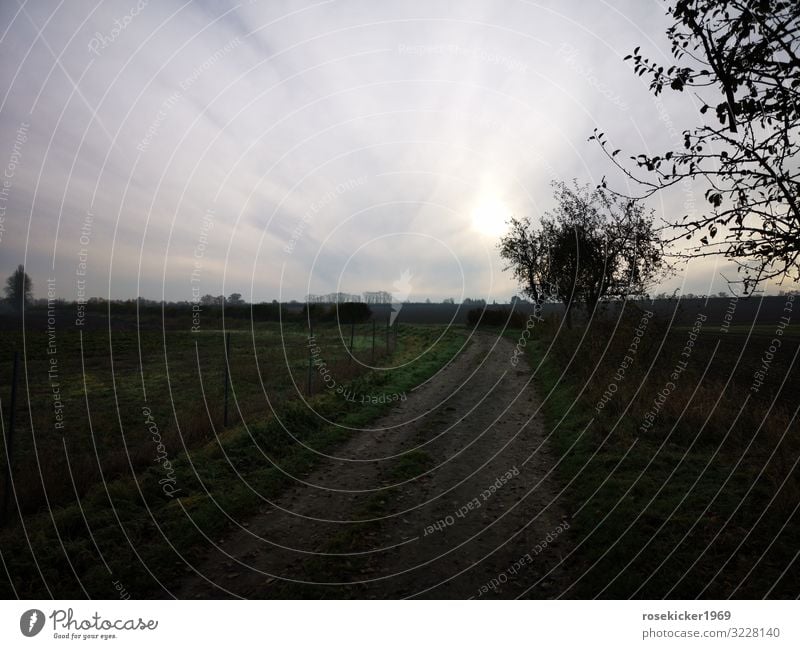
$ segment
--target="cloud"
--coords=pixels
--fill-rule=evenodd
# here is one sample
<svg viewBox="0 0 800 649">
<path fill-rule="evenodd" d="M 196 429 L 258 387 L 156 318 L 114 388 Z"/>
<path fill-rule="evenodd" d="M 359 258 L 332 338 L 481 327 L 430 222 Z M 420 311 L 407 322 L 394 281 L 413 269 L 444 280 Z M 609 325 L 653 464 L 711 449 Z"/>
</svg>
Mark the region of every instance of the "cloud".
<svg viewBox="0 0 800 649">
<path fill-rule="evenodd" d="M 471 209 L 491 191 L 516 214 L 539 214 L 551 206 L 550 179 L 575 177 L 593 183 L 608 171 L 598 149 L 585 141 L 596 124 L 611 128 L 620 146 L 638 152 L 645 143 L 670 143 L 646 86 L 620 58 L 637 44 L 663 45 L 663 18 L 654 7 L 631 1 L 608 3 L 429 2 L 311 2 L 190 3 L 122 1 L 91 6 L 5 3 L 0 13 L 2 80 L 8 91 L 0 110 L 0 166 L 9 159 L 20 122 L 31 123 L 8 200 L 0 251 L 6 270 L 25 259 L 38 286 L 55 273 L 59 295 L 73 299 L 80 227 L 88 211 L 96 215 L 89 251 L 88 294 L 188 299 L 195 251 L 209 208 L 216 215 L 203 258 L 203 293 L 240 292 L 252 299 L 300 298 L 307 292 L 386 290 L 408 268 L 421 298 L 464 295 L 503 300 L 518 290 L 498 259 L 494 241 L 471 229 Z M 692 112 L 686 101 L 669 99 L 664 108 L 678 125 Z M 701 291 L 713 269 L 704 268 L 687 277 L 688 290 Z M 657 209 L 670 216 L 682 208 L 683 196 L 670 196 Z"/>
</svg>

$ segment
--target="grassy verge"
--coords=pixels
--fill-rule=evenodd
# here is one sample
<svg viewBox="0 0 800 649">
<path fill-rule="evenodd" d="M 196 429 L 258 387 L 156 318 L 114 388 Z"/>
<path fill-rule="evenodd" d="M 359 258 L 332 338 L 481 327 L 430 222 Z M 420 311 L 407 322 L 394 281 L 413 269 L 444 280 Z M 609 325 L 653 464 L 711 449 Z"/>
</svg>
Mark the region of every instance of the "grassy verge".
<svg viewBox="0 0 800 649">
<path fill-rule="evenodd" d="M 328 424 L 299 401 L 285 402 L 276 407 L 277 417 L 261 418 L 247 427 L 239 426 L 219 434 L 214 441 L 172 456 L 168 468 L 162 463 L 94 487 L 70 502 L 24 518 L 22 522 L 0 533 L 0 550 L 7 579 L 0 580 L 0 594 L 4 597 L 116 597 L 120 586 L 133 597 L 165 597 L 168 588 L 201 557 L 209 541 L 221 538 L 232 525 L 230 518 L 241 520 L 254 512 L 263 497 L 274 497 L 292 482 L 288 475 L 308 475 L 320 458 L 295 440 L 325 454 L 348 439 L 350 433 L 343 426 L 361 427 L 384 413 L 391 403 L 350 401 L 330 390 L 314 396 L 309 402 L 316 411 L 337 425 Z M 347 384 L 351 393 L 376 396 L 405 392 L 432 375 L 455 354 L 464 341 L 463 332 L 451 329 L 433 346 L 443 330 L 439 327 L 404 327 L 391 361 L 398 365 L 409 363 L 391 371 L 366 373 Z M 165 479 L 175 494 L 175 498 L 164 494 Z"/>
<path fill-rule="evenodd" d="M 796 560 L 796 538 L 800 532 L 797 461 L 800 447 L 792 429 L 799 371 L 793 358 L 798 340 L 785 336 L 780 358 L 775 358 L 768 387 L 756 394 L 750 388 L 765 345 L 762 337 L 754 342 L 709 327 L 701 333 L 685 369 L 649 428 L 641 427 L 669 379 L 687 340 L 686 328 L 671 330 L 652 324 L 621 380 L 613 378 L 630 345 L 637 318 L 617 329 L 546 333 L 526 348 L 543 402 L 544 417 L 554 450 L 562 459 L 558 469 L 568 511 L 573 514 L 574 553 L 567 561 L 572 587 L 567 596 L 585 598 L 657 598 L 796 597 L 800 568 Z M 610 383 L 615 385 L 614 394 L 597 410 Z"/>
</svg>

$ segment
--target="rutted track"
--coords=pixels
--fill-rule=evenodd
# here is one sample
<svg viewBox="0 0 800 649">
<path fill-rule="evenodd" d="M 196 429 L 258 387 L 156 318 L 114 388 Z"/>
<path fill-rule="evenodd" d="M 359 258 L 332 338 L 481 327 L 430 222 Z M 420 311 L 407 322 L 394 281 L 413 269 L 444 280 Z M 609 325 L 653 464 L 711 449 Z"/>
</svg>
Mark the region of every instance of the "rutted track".
<svg viewBox="0 0 800 649">
<path fill-rule="evenodd" d="M 548 448 L 538 410 L 539 402 L 523 357 L 512 367 L 513 343 L 480 333 L 470 346 L 428 383 L 414 392 L 368 430 L 361 431 L 301 484 L 295 485 L 209 552 L 208 557 L 175 593 L 179 597 L 291 597 L 298 596 L 392 598 L 420 596 L 442 598 L 513 597 L 535 583 L 528 597 L 553 597 L 559 594 L 561 548 L 568 537 L 551 470 L 556 460 Z"/>
</svg>

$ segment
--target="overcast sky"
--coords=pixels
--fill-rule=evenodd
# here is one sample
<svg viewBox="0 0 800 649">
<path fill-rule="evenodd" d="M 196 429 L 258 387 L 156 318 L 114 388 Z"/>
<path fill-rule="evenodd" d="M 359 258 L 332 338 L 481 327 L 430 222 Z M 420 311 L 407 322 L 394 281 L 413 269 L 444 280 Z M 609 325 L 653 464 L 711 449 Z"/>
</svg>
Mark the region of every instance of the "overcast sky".
<svg viewBox="0 0 800 649">
<path fill-rule="evenodd" d="M 598 125 L 628 154 L 668 147 L 696 115 L 696 97 L 666 95 L 661 110 L 623 56 L 639 45 L 666 61 L 663 4 L 654 0 L 578 1 L 371 0 L 212 2 L 6 2 L 0 9 L 2 100 L 0 107 L 0 163 L 6 183 L 0 201 L 0 272 L 5 275 L 24 262 L 42 298 L 52 277 L 59 297 L 74 299 L 85 277 L 87 295 L 187 299 L 196 294 L 241 292 L 247 300 L 300 299 L 308 292 L 394 290 L 404 284 L 411 300 L 472 297 L 503 301 L 518 290 L 495 251 L 497 236 L 505 214 L 538 216 L 552 205 L 550 180 L 575 178 L 594 185 L 608 169 L 597 146 L 586 139 Z M 711 261 L 696 264 L 660 286 L 705 294 L 725 287 L 719 273 L 731 267 Z M 651 204 L 661 217 L 680 218 L 693 198 L 680 192 Z"/>
</svg>

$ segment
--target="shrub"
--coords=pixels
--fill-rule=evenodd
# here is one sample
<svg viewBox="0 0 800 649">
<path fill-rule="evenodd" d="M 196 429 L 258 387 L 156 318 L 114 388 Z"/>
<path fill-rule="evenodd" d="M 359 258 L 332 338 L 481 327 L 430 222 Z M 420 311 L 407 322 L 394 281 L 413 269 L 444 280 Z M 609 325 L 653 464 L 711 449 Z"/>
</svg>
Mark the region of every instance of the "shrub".
<svg viewBox="0 0 800 649">
<path fill-rule="evenodd" d="M 370 308 L 366 303 L 354 302 L 346 302 L 335 305 L 339 323 L 343 324 L 358 323 L 368 321 L 372 313 Z"/>
<path fill-rule="evenodd" d="M 467 315 L 467 321 L 470 326 L 500 326 L 508 328 L 523 328 L 525 325 L 526 316 L 519 312 L 506 309 L 494 309 L 476 308 L 470 310 Z"/>
</svg>

